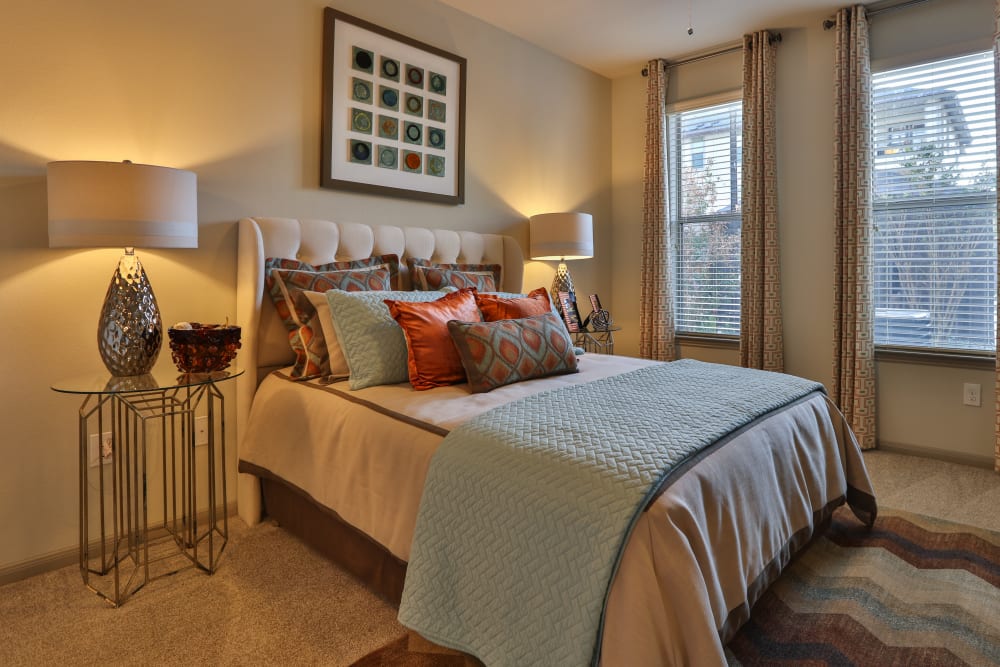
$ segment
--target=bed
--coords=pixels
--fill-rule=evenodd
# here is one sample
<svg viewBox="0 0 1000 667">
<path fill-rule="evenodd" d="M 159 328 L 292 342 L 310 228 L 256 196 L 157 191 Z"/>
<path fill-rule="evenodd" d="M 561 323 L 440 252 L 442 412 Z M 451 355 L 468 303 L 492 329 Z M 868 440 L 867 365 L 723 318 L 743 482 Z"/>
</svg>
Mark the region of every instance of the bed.
<svg viewBox="0 0 1000 667">
<path fill-rule="evenodd" d="M 292 361 L 286 335 L 263 288 L 266 257 L 296 258 L 314 264 L 387 254 L 446 262 L 501 264 L 501 289 L 520 293 L 524 259 L 515 240 L 500 235 L 276 218 L 246 218 L 239 222 L 237 318 L 243 329 L 243 346 L 238 361 L 244 373 L 236 382 L 239 435 L 239 515 L 252 526 L 266 513 L 338 562 L 392 602 L 401 599 L 430 461 L 448 434 L 493 409 L 567 389 L 649 370 L 653 362 L 625 357 L 583 354 L 577 372 L 507 385 L 488 393 L 472 394 L 461 384 L 416 393 L 407 383 L 374 386 L 352 391 L 344 381 L 293 381 L 284 369 Z M 593 655 L 606 665 L 657 664 L 724 664 L 723 645 L 748 617 L 751 605 L 793 556 L 819 532 L 835 508 L 847 501 L 861 520 L 871 523 L 877 507 L 856 441 L 839 412 L 822 393 L 812 392 L 775 410 L 687 460 L 638 516 L 616 563 Z M 468 644 L 431 635 L 433 639 L 468 651 Z M 504 657 L 487 656 L 486 664 L 518 661 Z"/>
</svg>

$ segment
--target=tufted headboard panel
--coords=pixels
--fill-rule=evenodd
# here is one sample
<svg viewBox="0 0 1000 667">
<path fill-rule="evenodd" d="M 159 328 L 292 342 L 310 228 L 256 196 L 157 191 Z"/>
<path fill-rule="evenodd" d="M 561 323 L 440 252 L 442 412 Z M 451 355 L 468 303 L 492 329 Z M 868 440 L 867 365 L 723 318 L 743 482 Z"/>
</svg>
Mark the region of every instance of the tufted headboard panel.
<svg viewBox="0 0 1000 667">
<path fill-rule="evenodd" d="M 272 370 L 290 365 L 294 358 L 287 340 L 287 333 L 277 316 L 270 298 L 263 294 L 265 259 L 271 257 L 295 258 L 314 265 L 337 261 L 362 259 L 370 256 L 391 253 L 400 257 L 401 289 L 410 289 L 410 281 L 405 265 L 406 258 L 413 257 L 446 263 L 489 263 L 502 265 L 501 290 L 519 292 L 522 287 L 524 258 L 518 243 L 509 236 L 463 231 L 336 222 L 324 220 L 265 217 L 240 219 L 238 235 L 236 320 L 242 329 L 242 348 L 237 357 L 237 367 L 245 373 L 237 379 L 237 439 L 242 438 L 255 391 L 260 381 Z M 240 515 L 251 524 L 259 520 L 260 508 L 259 492 L 256 477 L 240 474 L 238 501 Z"/>
</svg>

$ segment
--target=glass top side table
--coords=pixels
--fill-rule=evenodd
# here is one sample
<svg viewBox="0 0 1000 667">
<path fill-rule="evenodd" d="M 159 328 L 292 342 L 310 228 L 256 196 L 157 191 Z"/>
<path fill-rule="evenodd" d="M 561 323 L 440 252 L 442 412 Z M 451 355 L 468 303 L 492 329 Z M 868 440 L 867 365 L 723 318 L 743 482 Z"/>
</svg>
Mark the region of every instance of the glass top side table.
<svg viewBox="0 0 1000 667">
<path fill-rule="evenodd" d="M 70 378 L 52 384 L 53 391 L 84 396 L 79 411 L 79 563 L 84 584 L 113 606 L 119 606 L 151 580 L 191 566 L 213 574 L 228 540 L 224 398 L 217 385 L 242 375 L 242 371 L 189 374 L 166 371 L 158 371 L 140 376 L 113 377 L 104 372 Z"/>
<path fill-rule="evenodd" d="M 603 329 L 584 329 L 573 333 L 575 345 L 583 347 L 586 352 L 609 354 L 614 354 L 614 332 L 620 331 L 621 327 L 616 325 L 612 325 Z"/>
</svg>

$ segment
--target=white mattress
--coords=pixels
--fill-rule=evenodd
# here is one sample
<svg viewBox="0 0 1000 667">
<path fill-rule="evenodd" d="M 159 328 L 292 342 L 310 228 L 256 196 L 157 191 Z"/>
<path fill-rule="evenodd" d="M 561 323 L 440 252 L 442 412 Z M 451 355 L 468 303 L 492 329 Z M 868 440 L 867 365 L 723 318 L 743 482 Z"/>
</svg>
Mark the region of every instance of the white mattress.
<svg viewBox="0 0 1000 667">
<path fill-rule="evenodd" d="M 817 394 L 763 419 L 722 446 L 708 451 L 692 468 L 676 479 L 642 516 L 626 548 L 611 591 L 602 648 L 604 665 L 663 664 L 724 664 L 722 641 L 739 625 L 759 590 L 773 578 L 791 555 L 788 547 L 809 538 L 815 517 L 845 495 L 849 484 L 863 494 L 873 495 L 860 452 L 841 415 L 824 396 Z M 518 383 L 484 394 L 469 394 L 464 384 L 418 392 L 406 384 L 374 387 L 351 392 L 345 384 L 292 383 L 279 373 L 266 378 L 256 393 L 240 458 L 301 490 L 374 539 L 399 558 L 407 561 L 426 470 L 437 444 L 452 427 L 496 405 L 553 388 L 588 381 L 648 365 L 648 360 L 589 354 L 580 359 L 580 373 Z"/>
</svg>

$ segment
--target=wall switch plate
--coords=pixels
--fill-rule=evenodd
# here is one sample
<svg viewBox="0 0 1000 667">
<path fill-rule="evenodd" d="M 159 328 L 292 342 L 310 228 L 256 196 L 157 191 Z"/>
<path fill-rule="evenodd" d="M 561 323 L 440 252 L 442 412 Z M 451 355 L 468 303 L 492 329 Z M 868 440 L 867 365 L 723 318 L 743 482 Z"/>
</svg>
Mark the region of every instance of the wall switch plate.
<svg viewBox="0 0 1000 667">
<path fill-rule="evenodd" d="M 963 404 L 968 406 L 981 407 L 981 384 L 975 383 L 964 383 L 963 388 Z"/>
<path fill-rule="evenodd" d="M 195 446 L 207 445 L 209 437 L 208 430 L 208 417 L 206 416 L 196 417 L 194 421 L 195 437 Z"/>
<path fill-rule="evenodd" d="M 95 433 L 89 435 L 88 442 L 88 465 L 91 467 L 96 467 L 100 464 L 106 464 L 112 461 L 113 446 L 111 432 L 105 432 L 100 435 Z"/>
</svg>

